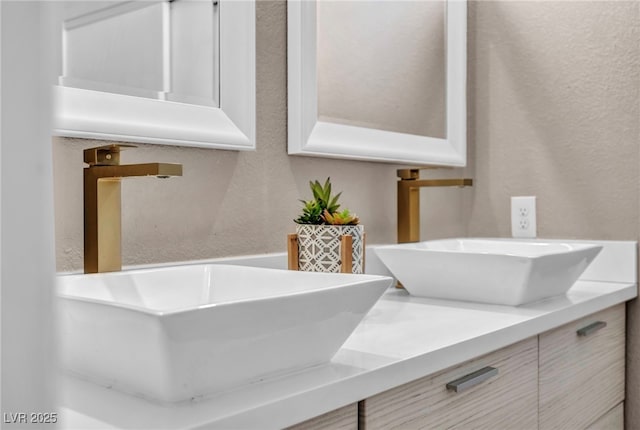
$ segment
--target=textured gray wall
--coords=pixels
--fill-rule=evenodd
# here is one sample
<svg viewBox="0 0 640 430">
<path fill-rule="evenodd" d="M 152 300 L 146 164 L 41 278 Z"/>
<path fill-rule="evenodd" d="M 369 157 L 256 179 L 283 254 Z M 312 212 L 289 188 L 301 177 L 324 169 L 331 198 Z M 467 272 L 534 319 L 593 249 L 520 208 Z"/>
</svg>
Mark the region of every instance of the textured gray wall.
<svg viewBox="0 0 640 430">
<path fill-rule="evenodd" d="M 510 195 L 537 195 L 538 234 L 542 237 L 563 238 L 637 240 L 640 228 L 639 207 L 640 183 L 640 17 L 640 2 L 471 2 L 469 16 L 469 132 L 475 183 L 468 218 L 468 231 L 471 236 L 510 236 Z M 627 429 L 640 428 L 640 309 L 636 300 L 629 305 L 627 356 Z"/>
</svg>

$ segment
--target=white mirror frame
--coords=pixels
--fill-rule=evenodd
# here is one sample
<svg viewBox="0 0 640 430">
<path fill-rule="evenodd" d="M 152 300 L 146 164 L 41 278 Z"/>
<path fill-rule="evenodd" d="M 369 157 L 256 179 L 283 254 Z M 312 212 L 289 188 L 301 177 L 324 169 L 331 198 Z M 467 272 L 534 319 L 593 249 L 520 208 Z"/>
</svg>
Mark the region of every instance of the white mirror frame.
<svg viewBox="0 0 640 430">
<path fill-rule="evenodd" d="M 446 18 L 447 39 L 446 90 L 446 135 L 444 139 L 318 121 L 316 13 L 316 0 L 288 0 L 288 154 L 351 159 L 421 165 L 466 166 L 466 115 L 467 5 L 466 0 L 448 0 Z"/>
<path fill-rule="evenodd" d="M 55 106 L 54 121 L 54 134 L 61 136 L 197 147 L 237 150 L 255 150 L 256 95 L 255 50 L 255 0 L 220 0 L 220 107 L 209 107 L 59 86 L 54 87 Z"/>
</svg>

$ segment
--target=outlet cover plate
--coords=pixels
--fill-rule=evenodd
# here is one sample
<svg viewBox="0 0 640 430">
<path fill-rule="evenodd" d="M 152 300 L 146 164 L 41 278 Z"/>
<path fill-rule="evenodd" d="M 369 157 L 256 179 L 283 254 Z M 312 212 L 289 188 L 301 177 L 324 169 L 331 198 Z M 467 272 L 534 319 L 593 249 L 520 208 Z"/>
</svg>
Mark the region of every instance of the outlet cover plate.
<svg viewBox="0 0 640 430">
<path fill-rule="evenodd" d="M 536 196 L 513 196 L 511 199 L 511 217 L 512 237 L 517 238 L 535 238 L 537 235 L 536 212 Z"/>
</svg>

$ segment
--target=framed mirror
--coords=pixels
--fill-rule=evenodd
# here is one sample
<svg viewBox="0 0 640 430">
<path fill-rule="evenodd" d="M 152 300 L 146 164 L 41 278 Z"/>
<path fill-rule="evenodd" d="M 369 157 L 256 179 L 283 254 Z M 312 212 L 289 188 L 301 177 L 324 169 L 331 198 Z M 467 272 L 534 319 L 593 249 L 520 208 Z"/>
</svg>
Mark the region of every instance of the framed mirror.
<svg viewBox="0 0 640 430">
<path fill-rule="evenodd" d="M 416 165 L 466 166 L 466 38 L 467 8 L 465 0 L 289 0 L 288 8 L 288 154 L 364 160 Z"/>
<path fill-rule="evenodd" d="M 55 101 L 54 133 L 61 136 L 237 150 L 255 150 L 255 2 L 251 0 L 152 0 L 108 1 L 75 1 L 59 2 L 54 19 L 59 39 L 56 44 L 60 47 Z"/>
</svg>

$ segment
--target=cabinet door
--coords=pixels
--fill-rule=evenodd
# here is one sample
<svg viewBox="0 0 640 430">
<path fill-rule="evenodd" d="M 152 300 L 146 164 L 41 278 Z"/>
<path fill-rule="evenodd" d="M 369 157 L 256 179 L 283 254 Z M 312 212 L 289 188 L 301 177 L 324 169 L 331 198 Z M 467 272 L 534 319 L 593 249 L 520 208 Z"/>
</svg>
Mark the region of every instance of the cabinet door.
<svg viewBox="0 0 640 430">
<path fill-rule="evenodd" d="M 338 430 L 358 430 L 358 425 L 357 404 L 354 403 L 303 422 L 299 424 L 289 427 L 285 430 L 321 430 L 325 429 Z"/>
<path fill-rule="evenodd" d="M 359 408 L 361 430 L 401 428 L 406 429 L 416 429 L 420 428 L 437 429 L 443 428 L 452 429 L 537 429 L 538 341 L 536 336 L 519 343 L 387 391 L 362 401 Z"/>
<path fill-rule="evenodd" d="M 624 400 L 625 378 L 625 305 L 621 304 L 545 333 L 539 336 L 540 361 L 539 408 L 540 429 L 584 429 Z"/>
</svg>

